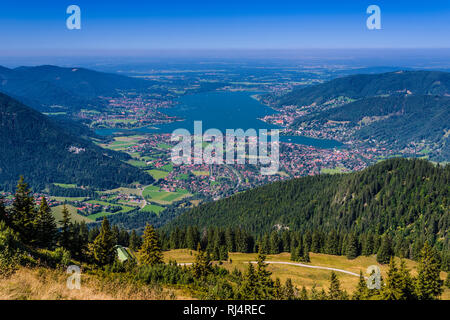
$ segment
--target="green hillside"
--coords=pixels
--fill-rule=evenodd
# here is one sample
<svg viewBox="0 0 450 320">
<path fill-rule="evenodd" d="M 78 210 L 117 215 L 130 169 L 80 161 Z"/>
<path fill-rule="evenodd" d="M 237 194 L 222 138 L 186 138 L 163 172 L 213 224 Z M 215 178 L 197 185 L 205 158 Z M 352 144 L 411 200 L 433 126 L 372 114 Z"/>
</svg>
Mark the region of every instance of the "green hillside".
<svg viewBox="0 0 450 320">
<path fill-rule="evenodd" d="M 108 189 L 138 181 L 148 185 L 154 181 L 150 175 L 144 174 L 137 168 L 120 161 L 128 159 L 128 155 L 103 149 L 59 126 L 50 119 L 36 111 L 5 95 L 0 94 L 0 155 L 0 189 L 12 191 L 20 175 L 24 175 L 33 187 L 37 190 L 42 190 L 46 185 L 55 182 L 73 183 L 79 186 L 89 186 Z"/>
<path fill-rule="evenodd" d="M 234 228 L 245 228 L 257 236 L 279 228 L 288 228 L 293 231 L 308 232 L 315 230 L 322 232 L 336 231 L 342 233 L 355 233 L 360 235 L 369 233 L 381 235 L 387 233 L 398 239 L 399 244 L 407 247 L 411 244 L 427 240 L 448 252 L 449 248 L 448 232 L 450 223 L 449 209 L 450 175 L 450 166 L 436 166 L 424 160 L 389 159 L 361 171 L 347 174 L 321 175 L 277 182 L 241 193 L 228 198 L 196 207 L 178 217 L 168 225 L 168 230 L 176 227 L 197 226 L 200 230 L 204 227 L 224 226 Z"/>
<path fill-rule="evenodd" d="M 120 90 L 143 92 L 150 92 L 151 87 L 156 82 L 132 78 L 114 74 L 104 73 L 82 68 L 65 68 L 48 65 L 43 66 L 29 67 L 22 67 L 11 69 L 0 67 L 0 92 L 5 93 L 34 108 L 41 111 L 46 110 L 51 110 L 50 106 L 56 105 L 61 106 L 68 110 L 74 110 L 94 108 L 101 108 L 104 102 L 97 98 L 103 96 L 118 96 Z"/>
<path fill-rule="evenodd" d="M 450 73 L 433 71 L 398 71 L 389 73 L 377 74 L 362 74 L 338 78 L 325 83 L 309 87 L 297 89 L 280 98 L 278 102 L 279 105 L 309 105 L 313 103 L 321 104 L 329 100 L 337 98 L 342 96 L 354 99 L 384 95 L 389 95 L 401 93 L 406 93 L 407 90 L 416 95 L 444 95 L 450 93 Z"/>
</svg>

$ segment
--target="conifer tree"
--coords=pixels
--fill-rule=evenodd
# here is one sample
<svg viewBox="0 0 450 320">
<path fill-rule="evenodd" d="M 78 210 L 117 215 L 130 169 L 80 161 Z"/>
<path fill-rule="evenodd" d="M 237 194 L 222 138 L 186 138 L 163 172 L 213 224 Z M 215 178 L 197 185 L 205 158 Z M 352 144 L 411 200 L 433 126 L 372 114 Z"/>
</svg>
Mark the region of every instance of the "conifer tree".
<svg viewBox="0 0 450 320">
<path fill-rule="evenodd" d="M 202 250 L 200 246 L 200 243 L 198 243 L 197 250 L 197 254 L 195 258 L 195 261 L 192 266 L 193 272 L 194 277 L 198 279 L 204 279 L 211 271 L 211 261 L 209 253 Z"/>
<path fill-rule="evenodd" d="M 394 257 L 390 258 L 389 268 L 387 274 L 386 281 L 381 291 L 381 298 L 384 300 L 404 300 L 403 292 L 401 290 L 401 276 L 398 271 L 395 261 Z"/>
<path fill-rule="evenodd" d="M 94 261 L 100 266 L 102 266 L 113 263 L 116 257 L 116 252 L 113 241 L 113 237 L 108 219 L 104 216 L 101 227 L 100 232 L 96 239 L 94 241 L 92 246 L 93 252 Z"/>
<path fill-rule="evenodd" d="M 139 249 L 142 244 L 142 238 L 140 238 L 137 234 L 135 230 L 132 230 L 129 242 L 129 246 L 131 250 L 135 251 L 135 252 L 139 250 Z"/>
<path fill-rule="evenodd" d="M 39 246 L 51 249 L 54 247 L 57 236 L 57 228 L 56 223 L 51 210 L 47 202 L 45 197 L 42 197 L 40 207 L 37 213 L 36 223 L 37 235 L 37 242 Z"/>
<path fill-rule="evenodd" d="M 61 246 L 65 248 L 70 249 L 71 243 L 71 220 L 70 213 L 67 208 L 65 203 L 63 206 L 62 215 L 62 219 L 60 222 L 61 226 L 60 241 Z"/>
<path fill-rule="evenodd" d="M 363 250 L 362 254 L 366 256 L 373 254 L 374 248 L 374 238 L 372 233 L 370 231 L 367 235 L 367 236 L 364 243 Z"/>
<path fill-rule="evenodd" d="M 195 250 L 198 242 L 199 242 L 199 239 L 197 231 L 191 226 L 190 225 L 187 229 L 186 236 L 186 245 L 188 249 Z"/>
<path fill-rule="evenodd" d="M 402 299 L 407 300 L 416 300 L 417 298 L 415 291 L 414 283 L 414 279 L 411 276 L 409 268 L 408 270 L 407 268 L 404 260 L 401 260 L 400 263 L 399 270 L 398 270 L 400 277 L 400 288 L 402 292 Z"/>
<path fill-rule="evenodd" d="M 309 263 L 310 261 L 310 257 L 308 249 L 306 245 L 305 244 L 305 248 L 303 250 L 303 254 L 301 260 L 301 262 Z"/>
<path fill-rule="evenodd" d="M 322 288 L 320 292 L 319 292 L 317 296 L 317 300 L 327 300 L 329 299 L 327 294 L 324 288 Z"/>
<path fill-rule="evenodd" d="M 138 253 L 139 259 L 142 264 L 153 265 L 159 264 L 163 262 L 162 252 L 158 240 L 158 236 L 152 225 L 147 224 L 147 225 L 144 231 L 143 238 L 143 242 L 141 247 Z"/>
<path fill-rule="evenodd" d="M 320 232 L 314 231 L 312 237 L 311 247 L 310 250 L 315 253 L 320 253 L 321 249 L 321 237 L 319 233 Z"/>
<path fill-rule="evenodd" d="M 359 254 L 359 248 L 358 241 L 356 235 L 352 233 L 348 238 L 347 240 L 346 255 L 348 259 L 355 259 Z"/>
<path fill-rule="evenodd" d="M 25 183 L 23 176 L 21 176 L 16 189 L 15 198 L 12 205 L 11 215 L 12 225 L 15 231 L 19 233 L 19 235 L 23 242 L 30 244 L 35 241 L 36 231 L 35 222 L 36 224 L 36 213 L 34 200 L 29 187 L 27 183 Z"/>
<path fill-rule="evenodd" d="M 293 246 L 291 246 L 290 260 L 293 261 L 299 261 L 298 248 Z"/>
<path fill-rule="evenodd" d="M 276 300 L 283 300 L 284 298 L 284 293 L 283 288 L 281 284 L 280 279 L 277 277 L 274 283 L 273 298 Z"/>
<path fill-rule="evenodd" d="M 352 297 L 353 300 L 364 300 L 368 298 L 369 294 L 368 292 L 369 290 L 367 286 L 367 283 L 363 275 L 362 271 L 360 271 L 359 281 L 358 282 L 357 287 Z"/>
<path fill-rule="evenodd" d="M 299 297 L 300 300 L 309 300 L 308 294 L 306 289 L 305 286 L 303 286 L 300 292 Z"/>
<path fill-rule="evenodd" d="M 280 253 L 281 241 L 278 235 L 278 233 L 277 231 L 273 231 L 271 234 L 270 239 L 270 253 L 272 254 L 276 254 Z"/>
<path fill-rule="evenodd" d="M 391 237 L 389 235 L 385 235 L 382 240 L 381 245 L 378 251 L 376 259 L 378 260 L 376 261 L 382 264 L 386 264 L 389 263 L 391 256 L 393 256 L 392 243 Z"/>
<path fill-rule="evenodd" d="M 258 282 L 256 273 L 254 267 L 252 263 L 248 263 L 248 268 L 244 276 L 243 282 L 241 287 L 239 291 L 239 298 L 245 300 L 254 300 L 259 298 L 257 287 L 258 287 Z"/>
<path fill-rule="evenodd" d="M 255 272 L 258 284 L 258 288 L 260 292 L 260 299 L 270 299 L 273 294 L 273 281 L 270 277 L 272 273 L 267 270 L 267 265 L 265 262 L 265 255 L 260 252 L 258 255 L 257 263 L 256 272 Z"/>
<path fill-rule="evenodd" d="M 292 280 L 289 278 L 288 278 L 285 283 L 284 290 L 284 296 L 286 300 L 293 300 L 296 298 L 295 293 L 295 289 L 293 285 Z"/>
<path fill-rule="evenodd" d="M 332 230 L 329 234 L 327 240 L 326 247 L 327 245 L 327 253 L 333 255 L 338 255 L 339 253 L 339 242 L 337 234 L 335 230 Z"/>
<path fill-rule="evenodd" d="M 330 281 L 330 285 L 328 293 L 328 299 L 331 300 L 342 300 L 345 298 L 345 294 L 343 290 L 341 289 L 340 282 L 337 276 L 333 270 L 331 273 Z"/>
<path fill-rule="evenodd" d="M 426 241 L 421 252 L 421 257 L 418 268 L 418 272 L 416 288 L 416 292 L 418 299 L 423 300 L 433 300 L 439 298 L 443 291 L 442 286 L 443 282 L 440 278 L 440 271 L 439 264 L 437 259 L 436 254 L 431 246 Z"/>
<path fill-rule="evenodd" d="M 317 284 L 314 282 L 311 289 L 311 295 L 310 293 L 311 300 L 319 300 L 319 293 L 316 288 L 317 288 Z"/>
</svg>

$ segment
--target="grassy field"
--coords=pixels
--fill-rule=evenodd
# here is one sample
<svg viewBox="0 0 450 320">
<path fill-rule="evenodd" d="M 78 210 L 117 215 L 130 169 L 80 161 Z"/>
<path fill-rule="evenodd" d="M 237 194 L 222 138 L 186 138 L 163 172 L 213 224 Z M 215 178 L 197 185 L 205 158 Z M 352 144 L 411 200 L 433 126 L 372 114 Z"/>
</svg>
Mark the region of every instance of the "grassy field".
<svg viewBox="0 0 450 320">
<path fill-rule="evenodd" d="M 146 172 L 152 176 L 155 180 L 164 179 L 169 173 L 169 172 L 156 169 L 152 169 L 150 170 L 146 170 Z"/>
<path fill-rule="evenodd" d="M 330 168 L 322 168 L 321 170 L 321 174 L 336 174 L 343 173 L 345 169 L 346 168 L 337 167 L 332 169 Z"/>
<path fill-rule="evenodd" d="M 109 190 L 102 192 L 105 194 L 113 194 L 117 193 L 120 194 L 135 195 L 139 195 L 141 194 L 141 190 L 136 188 L 129 188 L 122 187 L 118 188 Z"/>
<path fill-rule="evenodd" d="M 134 135 L 132 136 L 120 136 L 114 137 L 114 141 L 110 143 L 106 144 L 99 144 L 101 147 L 113 150 L 118 151 L 126 150 L 129 146 L 137 145 L 139 141 L 145 138 L 145 136 L 138 135 Z"/>
<path fill-rule="evenodd" d="M 186 174 L 182 173 L 183 174 L 180 174 L 176 177 L 174 178 L 177 180 L 188 180 L 189 176 L 190 175 Z"/>
<path fill-rule="evenodd" d="M 185 197 L 190 196 L 190 195 L 188 191 L 183 189 L 179 189 L 175 192 L 162 191 L 159 187 L 154 186 L 150 186 L 146 187 L 143 192 L 143 197 L 148 200 L 159 204 L 171 204 L 172 202 L 180 200 Z"/>
<path fill-rule="evenodd" d="M 159 148 L 164 150 L 168 150 L 172 148 L 172 146 L 165 143 L 160 143 L 156 146 Z"/>
<path fill-rule="evenodd" d="M 194 174 L 196 176 L 207 176 L 211 175 L 209 173 L 209 171 L 197 171 L 193 170 L 192 172 L 191 170 L 192 174 Z"/>
<path fill-rule="evenodd" d="M 160 215 L 158 214 L 166 208 L 156 205 L 152 204 L 148 204 L 143 208 L 142 207 L 141 211 L 148 212 L 152 212 L 158 215 Z"/>
<path fill-rule="evenodd" d="M 141 168 L 147 167 L 147 163 L 144 161 L 142 161 L 134 159 L 131 159 L 126 162 L 131 165 L 136 167 Z"/>
<path fill-rule="evenodd" d="M 309 291 L 315 283 L 316 287 L 319 291 L 323 287 L 326 291 L 329 286 L 330 271 L 328 270 L 307 268 L 298 266 L 275 264 L 269 264 L 268 270 L 272 272 L 272 276 L 275 280 L 277 276 L 283 283 L 287 278 L 291 278 L 294 284 L 300 288 L 304 285 Z M 365 272 L 370 265 L 376 265 L 380 267 L 383 278 L 386 278 L 386 273 L 389 266 L 378 264 L 374 255 L 369 257 L 361 256 L 355 259 L 350 260 L 343 256 L 335 256 L 331 255 L 310 253 L 311 262 L 307 264 L 315 266 L 331 267 L 341 269 L 359 274 L 361 270 L 366 277 Z M 257 254 L 234 253 L 230 253 L 228 258 L 232 261 L 223 262 L 223 267 L 231 271 L 236 267 L 243 272 L 247 269 L 248 261 L 257 261 Z M 194 261 L 195 251 L 186 249 L 179 249 L 164 252 L 164 261 L 175 260 L 179 263 L 190 263 Z M 351 293 L 355 288 L 359 279 L 358 277 L 340 272 L 336 272 L 343 287 L 347 292 Z M 290 253 L 283 253 L 275 255 L 267 255 L 266 261 L 281 261 L 290 262 Z M 417 274 L 416 270 L 417 264 L 415 261 L 405 259 L 405 261 L 413 276 Z M 444 299 L 450 299 L 450 289 L 446 288 L 442 297 Z M 446 273 L 441 272 L 441 279 L 446 279 Z"/>
<path fill-rule="evenodd" d="M 77 188 L 77 185 L 76 184 L 72 184 L 58 183 L 53 183 L 53 185 L 63 188 Z"/>
<path fill-rule="evenodd" d="M 87 198 L 85 197 L 61 197 L 51 196 L 50 198 L 54 200 L 62 202 L 66 201 L 70 202 L 71 201 L 83 201 Z"/>
<path fill-rule="evenodd" d="M 93 222 L 90 219 L 77 213 L 77 209 L 73 206 L 71 205 L 66 205 L 67 208 L 70 214 L 72 223 L 73 222 L 81 222 L 83 221 L 87 223 Z M 58 225 L 60 225 L 59 223 L 62 219 L 62 215 L 63 205 L 59 205 L 61 206 L 52 207 L 52 212 Z"/>
</svg>

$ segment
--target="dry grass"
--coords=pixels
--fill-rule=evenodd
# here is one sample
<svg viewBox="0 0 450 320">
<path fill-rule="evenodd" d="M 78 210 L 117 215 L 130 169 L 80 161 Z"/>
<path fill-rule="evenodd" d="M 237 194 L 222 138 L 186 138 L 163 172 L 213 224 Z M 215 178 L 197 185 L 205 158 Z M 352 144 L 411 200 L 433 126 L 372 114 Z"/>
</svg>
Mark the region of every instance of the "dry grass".
<svg viewBox="0 0 450 320">
<path fill-rule="evenodd" d="M 104 280 L 92 275 L 82 274 L 81 279 L 81 288 L 78 290 L 71 290 L 67 288 L 66 282 L 69 275 L 57 270 L 20 268 L 17 272 L 7 279 L 0 279 L 0 300 L 157 300 L 178 298 L 183 299 L 183 296 L 177 297 L 176 292 L 172 290 L 128 283 L 118 280 L 110 279 Z"/>
</svg>

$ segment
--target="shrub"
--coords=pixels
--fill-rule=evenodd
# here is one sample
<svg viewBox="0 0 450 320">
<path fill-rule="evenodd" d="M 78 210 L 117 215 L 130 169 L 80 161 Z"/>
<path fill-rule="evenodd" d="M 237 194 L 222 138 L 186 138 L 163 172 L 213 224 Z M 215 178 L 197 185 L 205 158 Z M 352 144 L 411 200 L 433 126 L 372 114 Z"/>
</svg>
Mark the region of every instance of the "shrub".
<svg viewBox="0 0 450 320">
<path fill-rule="evenodd" d="M 6 225 L 4 221 L 0 221 L 0 277 L 6 277 L 12 274 L 17 268 L 19 264 L 20 260 L 21 245 L 18 234 Z"/>
</svg>

